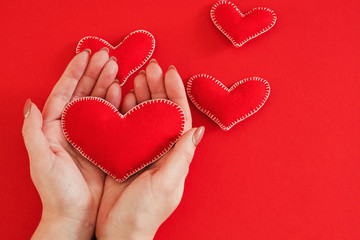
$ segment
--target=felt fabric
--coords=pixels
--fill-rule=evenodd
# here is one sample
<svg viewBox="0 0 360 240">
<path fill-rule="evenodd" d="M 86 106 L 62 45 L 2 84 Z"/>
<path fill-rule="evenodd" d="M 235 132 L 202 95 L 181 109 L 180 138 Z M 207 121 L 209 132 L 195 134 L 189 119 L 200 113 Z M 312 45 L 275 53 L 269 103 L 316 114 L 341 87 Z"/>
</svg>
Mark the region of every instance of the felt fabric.
<svg viewBox="0 0 360 240">
<path fill-rule="evenodd" d="M 92 97 L 85 97 L 70 102 L 65 108 L 62 115 L 62 126 L 64 134 L 69 143 L 81 153 L 81 154 L 119 182 L 123 181 L 146 166 L 157 160 L 167 152 L 181 136 L 184 130 L 185 119 L 183 110 L 176 104 L 168 100 L 160 99 L 152 100 L 141 103 L 123 115 L 110 103 L 100 98 Z"/>
<path fill-rule="evenodd" d="M 144 65 L 149 59 L 152 55 L 154 51 L 155 47 L 155 39 L 152 34 L 144 30 L 138 30 L 131 33 L 123 39 L 121 43 L 114 47 L 106 41 L 100 38 L 93 36 L 88 36 L 81 39 L 78 44 L 76 50 L 76 54 L 88 48 L 90 49 L 92 54 L 104 47 L 109 47 L 109 56 L 115 56 L 117 60 L 118 66 L 118 72 L 116 77 L 119 81 L 120 85 L 122 86 L 130 76 Z"/>
<path fill-rule="evenodd" d="M 229 89 L 218 80 L 211 76 L 204 74 L 199 74 L 190 78 L 187 84 L 187 93 L 191 101 L 196 107 L 219 125 L 224 131 L 228 131 L 236 124 L 254 114 L 263 106 L 270 94 L 270 86 L 268 82 L 262 78 L 256 77 L 247 78 L 235 83 Z"/>
<path fill-rule="evenodd" d="M 232 42 L 235 47 L 240 47 L 247 42 L 252 39 L 264 33 L 269 30 L 275 25 L 277 18 L 275 12 L 267 8 L 263 7 L 259 7 L 255 8 L 248 12 L 243 13 L 238 9 L 236 5 L 231 2 L 227 1 L 219 1 L 212 6 L 210 13 L 212 20 L 218 29 Z"/>
</svg>

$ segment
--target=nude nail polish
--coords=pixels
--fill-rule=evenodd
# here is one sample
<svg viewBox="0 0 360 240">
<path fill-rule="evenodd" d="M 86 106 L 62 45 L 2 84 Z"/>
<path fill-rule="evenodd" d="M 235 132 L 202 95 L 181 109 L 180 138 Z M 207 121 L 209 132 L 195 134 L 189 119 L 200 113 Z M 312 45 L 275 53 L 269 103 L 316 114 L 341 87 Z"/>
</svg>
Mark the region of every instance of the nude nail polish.
<svg viewBox="0 0 360 240">
<path fill-rule="evenodd" d="M 107 47 L 102 47 L 104 48 L 100 49 L 100 51 L 105 50 L 108 54 L 109 52 L 109 48 Z"/>
<path fill-rule="evenodd" d="M 116 57 L 113 56 L 109 58 L 109 60 L 113 60 L 113 61 L 117 62 L 117 61 Z"/>
<path fill-rule="evenodd" d="M 83 52 L 88 52 L 89 55 L 91 55 L 91 51 L 88 47 L 87 49 L 84 49 Z"/>
<path fill-rule="evenodd" d="M 174 67 L 176 66 L 170 65 L 168 69 L 168 70 L 172 69 L 176 71 L 178 70 Z"/>
<path fill-rule="evenodd" d="M 29 113 L 30 115 L 31 107 L 32 103 L 30 99 L 27 99 L 25 103 L 23 111 L 24 117 L 24 118 L 28 117 Z"/>
<path fill-rule="evenodd" d="M 206 129 L 202 126 L 198 128 L 197 128 L 192 137 L 193 142 L 196 147 L 199 144 L 203 137 L 205 130 Z"/>
<path fill-rule="evenodd" d="M 152 59 L 151 58 L 150 63 L 156 63 L 157 65 L 157 61 L 154 59 Z"/>
</svg>

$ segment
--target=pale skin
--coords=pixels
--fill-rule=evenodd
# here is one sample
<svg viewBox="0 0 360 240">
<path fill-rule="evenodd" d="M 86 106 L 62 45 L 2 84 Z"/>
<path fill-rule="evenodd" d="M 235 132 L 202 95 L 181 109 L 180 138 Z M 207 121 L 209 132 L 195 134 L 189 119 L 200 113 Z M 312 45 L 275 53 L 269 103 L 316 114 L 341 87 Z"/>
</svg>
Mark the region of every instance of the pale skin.
<svg viewBox="0 0 360 240">
<path fill-rule="evenodd" d="M 191 114 L 182 81 L 174 66 L 170 66 L 164 75 L 160 66 L 155 60 L 151 60 L 145 71 L 141 71 L 134 79 L 134 90 L 125 95 L 123 102 L 121 102 L 121 88 L 115 77 L 118 70 L 118 66 L 114 57 L 109 58 L 108 50 L 104 48 L 90 56 L 90 51 L 86 50 L 76 55 L 71 61 L 49 96 L 42 112 L 28 99 L 25 104 L 24 111 L 23 137 L 29 156 L 31 177 L 41 199 L 43 207 L 42 216 L 39 224 L 33 235 L 32 239 L 91 239 L 95 234 L 98 239 L 152 239 L 160 225 L 169 217 L 179 204 L 183 193 L 185 180 L 195 151 L 204 133 L 204 127 L 192 128 Z M 63 135 L 60 123 L 61 112 L 69 101 L 86 96 L 94 96 L 103 98 L 113 104 L 123 114 L 138 104 L 144 101 L 157 98 L 168 99 L 178 104 L 184 111 L 186 119 L 185 132 L 180 139 L 171 150 L 155 163 L 137 173 L 122 183 L 118 183 L 82 156 L 68 143 Z"/>
</svg>

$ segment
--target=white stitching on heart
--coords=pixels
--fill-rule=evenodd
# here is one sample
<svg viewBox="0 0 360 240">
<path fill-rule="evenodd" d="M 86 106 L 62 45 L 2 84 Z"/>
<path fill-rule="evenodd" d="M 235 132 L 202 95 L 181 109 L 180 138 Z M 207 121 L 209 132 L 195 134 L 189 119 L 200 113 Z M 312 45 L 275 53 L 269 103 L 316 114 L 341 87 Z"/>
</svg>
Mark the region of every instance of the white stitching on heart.
<svg viewBox="0 0 360 240">
<path fill-rule="evenodd" d="M 216 26 L 232 43 L 235 47 L 240 47 L 250 40 L 266 32 L 272 28 L 275 24 L 277 19 L 277 17 L 274 11 L 265 7 L 258 7 L 253 9 L 249 11 L 244 14 L 240 11 L 234 3 L 226 1 L 220 1 L 216 3 L 215 3 L 212 8 L 210 12 L 210 15 L 212 20 Z M 271 23 L 259 32 L 247 38 L 240 43 L 236 42 L 236 40 L 228 33 L 224 30 L 218 22 L 216 18 L 216 13 L 215 15 L 216 8 L 223 4 L 228 4 L 232 6 L 242 17 L 244 17 L 255 11 L 260 10 L 264 10 L 269 12 L 273 15 L 273 19 Z"/>
<path fill-rule="evenodd" d="M 257 77 L 253 77 L 247 78 L 235 83 L 229 88 L 228 88 L 222 83 L 218 80 L 211 76 L 206 74 L 198 74 L 193 76 L 188 80 L 187 85 L 187 93 L 191 101 L 199 110 L 205 114 L 210 118 L 216 123 L 219 125 L 222 130 L 227 131 L 231 129 L 234 125 L 243 120 L 249 117 L 255 113 L 264 105 L 270 94 L 270 87 L 269 83 L 265 80 L 261 78 Z M 265 96 L 261 103 L 248 113 L 238 118 L 231 123 L 227 126 L 222 123 L 221 122 L 217 117 L 212 114 L 209 110 L 205 109 L 196 101 L 191 92 L 192 86 L 192 81 L 199 77 L 204 77 L 209 79 L 213 81 L 218 85 L 228 92 L 230 93 L 233 90 L 238 86 L 248 81 L 259 81 L 264 83 L 266 88 L 266 91 Z"/>
<path fill-rule="evenodd" d="M 107 46 L 113 49 L 115 49 L 121 45 L 126 39 L 135 34 L 139 34 L 138 33 L 149 35 L 152 40 L 152 46 L 145 59 L 139 65 L 132 69 L 130 71 L 127 76 L 124 77 L 124 79 L 119 79 L 120 83 L 120 86 L 124 85 L 127 80 L 130 76 L 144 65 L 149 59 L 152 55 L 154 51 L 155 47 L 155 39 L 153 35 L 149 32 L 145 30 L 139 30 L 132 32 L 124 38 L 122 42 L 121 42 L 116 46 L 114 47 L 109 43 L 105 40 L 94 36 L 88 36 L 81 39 L 78 44 L 76 48 L 76 53 L 77 55 L 80 51 L 80 49 L 84 41 L 88 39 L 94 39 L 98 40 L 102 42 Z"/>
<path fill-rule="evenodd" d="M 185 114 L 180 106 L 168 100 L 164 99 L 155 99 L 146 101 L 136 106 L 123 115 L 121 114 L 115 106 L 103 99 L 96 97 L 84 97 L 75 100 L 67 104 L 62 113 L 61 121 L 63 133 L 68 142 L 76 149 L 87 159 L 93 163 L 101 169 L 107 174 L 112 177 L 119 182 L 123 182 L 132 175 L 154 162 L 167 153 L 183 134 L 185 126 Z M 148 162 L 144 163 L 138 168 L 132 171 L 127 173 L 123 178 L 117 178 L 101 165 L 99 164 L 83 151 L 81 147 L 71 140 L 65 126 L 67 112 L 70 107 L 76 103 L 80 101 L 87 101 L 90 100 L 94 100 L 100 102 L 109 107 L 115 112 L 122 118 L 124 118 L 129 114 L 135 111 L 140 109 L 146 105 L 156 103 L 164 103 L 176 108 L 180 112 L 182 122 L 181 126 L 181 130 L 177 138 L 172 142 L 170 142 L 168 146 L 160 153 Z"/>
</svg>

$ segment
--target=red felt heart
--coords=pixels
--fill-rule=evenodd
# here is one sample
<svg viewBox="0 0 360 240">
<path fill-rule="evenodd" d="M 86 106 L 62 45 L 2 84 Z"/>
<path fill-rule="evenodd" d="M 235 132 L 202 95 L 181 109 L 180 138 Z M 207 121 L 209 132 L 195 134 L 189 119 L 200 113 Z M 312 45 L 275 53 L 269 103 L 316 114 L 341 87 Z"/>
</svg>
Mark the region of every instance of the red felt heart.
<svg viewBox="0 0 360 240">
<path fill-rule="evenodd" d="M 179 106 L 169 100 L 159 99 L 147 101 L 138 105 L 123 115 L 110 103 L 102 99 L 94 97 L 85 97 L 73 101 L 68 104 L 64 110 L 62 116 L 62 126 L 64 134 L 69 143 L 79 151 L 82 155 L 118 181 L 123 181 L 133 174 L 157 160 L 167 152 L 181 136 L 184 130 L 185 119 L 183 111 Z"/>
<path fill-rule="evenodd" d="M 100 38 L 92 36 L 85 37 L 80 40 L 78 44 L 76 50 L 76 54 L 88 48 L 94 53 L 104 47 L 109 47 L 109 56 L 113 56 L 116 57 L 119 68 L 116 78 L 117 78 L 122 86 L 130 76 L 144 65 L 152 55 L 155 48 L 155 39 L 152 34 L 144 30 L 138 30 L 131 33 L 126 37 L 125 37 L 121 43 L 114 47 L 106 41 Z"/>
<path fill-rule="evenodd" d="M 236 124 L 257 112 L 264 104 L 269 96 L 270 92 L 270 86 L 268 82 L 262 78 L 256 77 L 247 78 L 235 83 L 229 89 L 218 80 L 211 76 L 204 74 L 199 74 L 190 78 L 187 84 L 187 94 L 194 105 L 219 125 L 224 131 L 228 131 Z"/>
<path fill-rule="evenodd" d="M 235 47 L 240 47 L 247 42 L 252 39 L 264 33 L 272 28 L 275 24 L 277 18 L 275 12 L 267 8 L 263 7 L 254 8 L 250 11 L 243 14 L 237 7 L 236 5 L 231 2 L 225 1 L 220 1 L 214 4 L 210 12 L 211 17 L 214 23 L 221 32 L 227 37 L 228 37 Z"/>
</svg>

